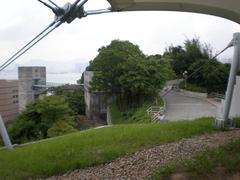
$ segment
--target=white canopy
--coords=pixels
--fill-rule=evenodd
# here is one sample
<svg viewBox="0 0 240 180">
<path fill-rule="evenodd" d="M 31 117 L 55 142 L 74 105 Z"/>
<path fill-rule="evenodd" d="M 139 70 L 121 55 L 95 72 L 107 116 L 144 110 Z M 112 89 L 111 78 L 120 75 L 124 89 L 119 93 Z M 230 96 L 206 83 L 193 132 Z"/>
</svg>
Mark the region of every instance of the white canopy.
<svg viewBox="0 0 240 180">
<path fill-rule="evenodd" d="M 170 11 L 193 12 L 206 14 L 215 15 L 221 17 L 240 23 L 240 0 L 108 0 L 112 7 L 113 11 L 144 11 L 153 10 Z"/>
</svg>

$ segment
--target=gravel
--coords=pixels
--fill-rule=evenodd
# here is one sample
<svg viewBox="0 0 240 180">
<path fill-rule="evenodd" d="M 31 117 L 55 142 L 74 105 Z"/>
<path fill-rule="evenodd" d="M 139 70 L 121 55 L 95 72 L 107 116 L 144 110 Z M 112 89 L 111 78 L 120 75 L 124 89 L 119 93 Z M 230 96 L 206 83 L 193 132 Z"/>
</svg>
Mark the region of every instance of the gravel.
<svg viewBox="0 0 240 180">
<path fill-rule="evenodd" d="M 48 180 L 68 180 L 107 179 L 114 179 L 118 180 L 123 179 L 144 179 L 147 177 L 151 177 L 152 173 L 158 168 L 165 164 L 175 160 L 187 159 L 192 157 L 192 155 L 198 152 L 203 151 L 207 149 L 212 149 L 231 141 L 235 140 L 240 139 L 240 130 L 230 130 L 232 131 L 218 132 L 220 133 L 202 135 L 192 138 L 186 139 L 182 139 L 176 142 L 160 145 L 153 148 L 139 151 L 131 155 L 119 158 L 110 163 L 105 164 L 92 167 L 84 169 L 80 169 L 69 172 L 65 174 L 48 178 Z"/>
</svg>

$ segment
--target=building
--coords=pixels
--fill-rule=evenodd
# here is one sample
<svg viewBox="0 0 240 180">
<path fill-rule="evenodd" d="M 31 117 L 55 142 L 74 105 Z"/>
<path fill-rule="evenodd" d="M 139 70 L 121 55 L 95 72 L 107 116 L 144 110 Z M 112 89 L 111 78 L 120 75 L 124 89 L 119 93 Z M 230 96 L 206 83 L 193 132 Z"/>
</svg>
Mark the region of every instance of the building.
<svg viewBox="0 0 240 180">
<path fill-rule="evenodd" d="M 16 80 L 0 80 L 0 113 L 4 120 L 5 121 L 10 121 L 15 119 L 18 113 L 19 108 L 18 91 L 18 81 Z"/>
<path fill-rule="evenodd" d="M 26 105 L 35 99 L 39 98 L 42 94 L 46 89 L 45 87 L 46 85 L 46 67 L 41 67 L 35 66 L 37 67 L 19 67 L 18 70 L 18 80 L 19 100 L 19 110 L 21 111 L 25 109 Z"/>
<path fill-rule="evenodd" d="M 35 99 L 36 99 L 43 95 L 46 91 L 46 67 L 19 67 L 18 70 L 18 80 L 0 80 L 0 113 L 4 120 L 4 121 L 8 121 L 13 120 L 15 119 L 18 113 L 25 109 L 26 105 Z"/>
</svg>

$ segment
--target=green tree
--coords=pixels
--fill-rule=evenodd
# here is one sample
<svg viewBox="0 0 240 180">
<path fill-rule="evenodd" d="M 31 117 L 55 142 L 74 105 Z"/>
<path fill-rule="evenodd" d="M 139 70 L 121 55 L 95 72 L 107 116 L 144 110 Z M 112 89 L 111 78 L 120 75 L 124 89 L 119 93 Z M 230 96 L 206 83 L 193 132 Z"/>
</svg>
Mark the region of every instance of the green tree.
<svg viewBox="0 0 240 180">
<path fill-rule="evenodd" d="M 127 97 L 127 99 L 134 99 L 131 101 L 134 101 L 139 104 L 143 102 L 146 96 L 147 97 L 155 97 L 160 90 L 165 84 L 166 81 L 173 78 L 174 74 L 168 61 L 165 61 L 155 57 L 151 57 L 147 59 L 137 59 L 139 60 L 131 59 L 123 64 L 122 68 L 124 73 L 119 77 L 119 81 L 124 92 Z"/>
<path fill-rule="evenodd" d="M 171 46 L 166 49 L 164 53 L 164 57 L 166 57 L 172 59 L 172 66 L 176 74 L 180 77 L 181 77 L 183 72 L 186 70 L 188 70 L 191 65 L 197 61 L 201 59 L 211 59 L 212 55 L 212 51 L 210 45 L 204 44 L 202 44 L 198 38 L 195 38 L 191 40 L 187 39 L 184 43 L 184 46 Z"/>
<path fill-rule="evenodd" d="M 73 121 L 72 112 L 68 104 L 64 98 L 60 96 L 50 96 L 42 99 L 36 100 L 28 104 L 26 108 L 10 126 L 9 129 L 10 134 L 15 143 L 19 143 L 24 142 L 31 140 L 35 140 L 39 139 L 46 138 L 48 129 L 52 127 L 53 124 L 59 121 L 64 121 L 73 126 Z"/>
<path fill-rule="evenodd" d="M 228 80 L 229 68 L 228 66 L 216 60 L 210 60 L 202 59 L 192 64 L 189 69 L 190 72 L 193 72 L 200 67 L 202 68 L 189 79 L 189 82 L 200 85 L 201 86 L 206 88 L 209 93 L 211 92 L 215 92 L 224 93 L 225 90 L 227 85 Z"/>
<path fill-rule="evenodd" d="M 61 97 L 65 98 L 66 102 L 68 103 L 70 108 L 71 108 L 75 115 L 84 115 L 85 113 L 85 108 L 84 95 L 84 91 L 79 89 L 71 91 L 67 90 L 64 89 L 64 86 L 58 86 L 60 87 L 55 87 L 50 90 L 53 95 L 61 96 Z"/>
<path fill-rule="evenodd" d="M 91 83 L 91 89 L 94 91 L 101 91 L 108 92 L 115 95 L 119 95 L 119 99 L 122 101 L 127 102 L 127 105 L 138 104 L 144 101 L 144 99 L 156 96 L 157 92 L 161 89 L 166 81 L 174 76 L 174 74 L 168 61 L 163 60 L 159 55 L 152 56 L 146 57 L 139 48 L 138 46 L 126 41 L 113 40 L 109 46 L 101 48 L 98 55 L 94 60 L 91 65 L 94 71 L 94 75 L 93 79 Z"/>
<path fill-rule="evenodd" d="M 121 89 L 121 84 L 120 86 L 119 78 L 123 72 L 122 65 L 122 64 L 130 59 L 138 59 L 145 58 L 145 56 L 139 48 L 138 46 L 133 44 L 128 41 L 113 40 L 109 46 L 103 47 L 99 49 L 99 53 L 92 63 L 91 66 L 92 66 L 92 70 L 96 72 L 94 76 L 92 85 L 92 89 L 99 91 L 105 91 L 115 94 L 113 93 L 118 93 Z"/>
<path fill-rule="evenodd" d="M 195 85 L 201 86 L 207 89 L 208 92 L 219 92 L 223 93 L 225 90 L 228 78 L 229 70 L 229 66 L 220 62 L 216 59 L 212 59 L 212 49 L 210 45 L 204 44 L 201 43 L 198 38 L 190 40 L 186 40 L 183 47 L 181 46 L 171 46 L 167 48 L 164 54 L 164 57 L 169 59 L 175 72 L 178 76 L 178 77 L 182 78 L 182 73 L 186 70 L 190 76 L 188 81 Z"/>
<path fill-rule="evenodd" d="M 173 69 L 176 74 L 177 75 L 181 77 L 183 72 L 187 69 L 188 69 L 188 67 L 187 62 L 186 64 L 187 58 L 186 53 L 183 47 L 182 46 L 178 46 L 174 47 L 175 46 L 169 46 L 165 51 L 163 57 L 170 60 L 171 64 Z"/>
</svg>

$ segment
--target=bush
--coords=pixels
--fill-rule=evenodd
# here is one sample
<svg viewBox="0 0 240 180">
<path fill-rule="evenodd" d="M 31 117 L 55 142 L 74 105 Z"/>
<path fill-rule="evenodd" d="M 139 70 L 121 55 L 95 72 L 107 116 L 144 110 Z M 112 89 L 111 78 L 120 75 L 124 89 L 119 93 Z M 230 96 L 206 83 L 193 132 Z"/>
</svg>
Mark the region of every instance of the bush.
<svg viewBox="0 0 240 180">
<path fill-rule="evenodd" d="M 237 118 L 233 118 L 233 123 L 234 127 L 239 128 L 240 128 L 240 117 L 235 117 Z"/>
<path fill-rule="evenodd" d="M 17 120 L 10 124 L 9 128 L 9 133 L 14 143 L 22 143 L 34 140 L 42 139 L 47 137 L 47 132 L 53 125 L 55 123 L 63 120 L 70 123 L 73 122 L 72 112 L 68 104 L 64 98 L 60 96 L 51 96 L 39 99 L 28 104 L 26 108 L 17 118 Z"/>
<path fill-rule="evenodd" d="M 64 97 L 67 102 L 68 103 L 70 108 L 71 108 L 75 115 L 84 115 L 85 113 L 85 106 L 84 95 L 84 91 L 82 90 L 76 90 L 72 91 L 66 90 L 65 91 L 64 86 L 59 86 L 61 87 L 57 87 L 51 88 L 50 92 L 54 95 L 60 96 Z"/>
<path fill-rule="evenodd" d="M 73 127 L 73 126 L 68 123 L 64 121 L 59 121 L 55 123 L 54 123 L 52 127 L 48 129 L 47 134 L 48 137 L 53 137 L 62 135 L 78 131 Z"/>
<path fill-rule="evenodd" d="M 134 123 L 151 123 L 152 121 L 152 117 L 147 113 L 147 109 L 151 106 L 164 106 L 164 104 L 163 100 L 159 98 L 160 99 L 155 100 L 147 101 L 138 106 L 132 107 L 127 109 L 127 111 L 123 112 L 120 111 L 118 107 L 115 103 L 111 105 L 110 110 L 113 124 L 117 124 Z"/>
</svg>

